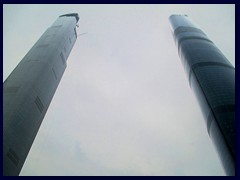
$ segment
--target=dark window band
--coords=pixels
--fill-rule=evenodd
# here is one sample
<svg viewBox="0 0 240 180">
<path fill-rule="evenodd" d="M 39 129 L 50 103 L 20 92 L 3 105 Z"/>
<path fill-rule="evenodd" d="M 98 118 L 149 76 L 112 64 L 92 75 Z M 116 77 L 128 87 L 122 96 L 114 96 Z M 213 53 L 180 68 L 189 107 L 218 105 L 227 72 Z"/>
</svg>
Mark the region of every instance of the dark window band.
<svg viewBox="0 0 240 180">
<path fill-rule="evenodd" d="M 213 112 L 218 113 L 234 112 L 235 112 L 235 104 L 228 104 L 230 105 L 226 105 L 218 106 L 214 108 L 213 107 Z"/>
<path fill-rule="evenodd" d="M 174 30 L 174 35 L 177 36 L 181 33 L 188 32 L 194 32 L 201 33 L 205 35 L 205 33 L 201 30 L 197 28 L 192 27 L 180 26 L 182 27 L 178 27 L 178 28 Z"/>
<path fill-rule="evenodd" d="M 224 63 L 214 62 L 202 62 L 194 64 L 191 66 L 191 70 L 193 70 L 199 67 L 208 66 L 223 66 L 228 68 L 235 69 L 235 68 L 230 65 Z"/>
<path fill-rule="evenodd" d="M 215 107 L 211 110 L 213 111 L 209 113 L 207 120 L 207 126 L 208 134 L 210 133 L 210 131 L 209 133 L 212 122 L 214 118 L 213 113 L 216 114 L 222 113 L 235 112 L 235 104 L 230 104 L 226 105 L 223 105 Z"/>
<path fill-rule="evenodd" d="M 177 40 L 179 41 L 177 41 L 178 47 L 178 52 L 182 42 L 186 40 L 197 40 L 195 39 L 207 41 L 211 43 L 214 43 L 212 41 L 207 38 L 202 37 L 198 36 L 186 36 L 188 37 L 183 37 Z"/>
<path fill-rule="evenodd" d="M 215 62 L 201 62 L 194 64 L 190 67 L 189 78 L 189 83 L 191 88 L 191 77 L 194 70 L 200 67 L 209 66 L 221 66 L 235 70 L 236 69 L 232 66 L 227 64 Z"/>
</svg>

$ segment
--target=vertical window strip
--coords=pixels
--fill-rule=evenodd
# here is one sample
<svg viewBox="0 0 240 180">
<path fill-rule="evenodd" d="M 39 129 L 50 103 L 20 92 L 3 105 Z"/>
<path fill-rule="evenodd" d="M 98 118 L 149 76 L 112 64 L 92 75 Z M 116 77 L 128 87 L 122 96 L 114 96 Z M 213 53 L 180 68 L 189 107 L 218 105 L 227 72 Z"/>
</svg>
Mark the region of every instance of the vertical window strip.
<svg viewBox="0 0 240 180">
<path fill-rule="evenodd" d="M 62 52 L 61 52 L 60 56 L 63 63 L 64 65 L 65 63 L 65 59 Z"/>
<path fill-rule="evenodd" d="M 7 153 L 7 156 L 14 164 L 16 167 L 19 163 L 19 158 L 13 149 L 10 148 Z"/>
<path fill-rule="evenodd" d="M 39 97 L 37 96 L 35 100 L 35 104 L 36 104 L 41 114 L 43 111 L 44 107 Z"/>
<path fill-rule="evenodd" d="M 57 76 L 55 71 L 54 68 L 52 68 L 53 74 L 56 80 L 57 80 Z"/>
</svg>

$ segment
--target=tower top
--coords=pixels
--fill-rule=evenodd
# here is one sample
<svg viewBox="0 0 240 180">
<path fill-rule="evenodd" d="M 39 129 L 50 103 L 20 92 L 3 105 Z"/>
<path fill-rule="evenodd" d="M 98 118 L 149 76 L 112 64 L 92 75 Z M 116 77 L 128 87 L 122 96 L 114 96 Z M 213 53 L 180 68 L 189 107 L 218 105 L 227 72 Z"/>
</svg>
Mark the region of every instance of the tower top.
<svg viewBox="0 0 240 180">
<path fill-rule="evenodd" d="M 189 15 L 184 14 L 182 15 L 178 14 L 174 14 L 169 17 L 169 18 L 171 30 L 174 32 L 178 27 L 183 27 L 181 26 L 188 27 L 192 27 L 197 28 L 194 24 L 193 25 L 191 21 L 188 16 Z"/>
<path fill-rule="evenodd" d="M 168 17 L 170 18 L 174 16 L 184 16 L 188 17 L 188 15 L 186 14 L 173 14 Z"/>
<path fill-rule="evenodd" d="M 71 16 L 75 17 L 77 22 L 78 22 L 79 18 L 79 17 L 78 13 L 68 13 L 70 14 L 65 14 L 58 17 Z"/>
</svg>

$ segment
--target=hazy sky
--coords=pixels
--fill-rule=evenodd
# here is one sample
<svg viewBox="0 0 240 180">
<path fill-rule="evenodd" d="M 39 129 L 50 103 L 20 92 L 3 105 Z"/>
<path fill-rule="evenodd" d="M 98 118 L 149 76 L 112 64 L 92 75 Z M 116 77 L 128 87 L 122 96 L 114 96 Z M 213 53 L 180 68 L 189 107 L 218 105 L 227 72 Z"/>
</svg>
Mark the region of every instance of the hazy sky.
<svg viewBox="0 0 240 180">
<path fill-rule="evenodd" d="M 173 175 L 224 175 L 220 162 L 209 136 L 199 107 L 193 93 L 190 88 L 175 46 L 169 26 L 168 17 L 172 14 L 187 14 L 209 37 L 219 48 L 235 67 L 235 5 L 129 5 L 78 5 L 3 5 L 3 82 L 48 27 L 62 14 L 75 12 L 79 13 L 80 19 L 79 23 L 78 34 L 87 32 L 87 35 L 79 36 L 68 59 L 68 65 L 29 154 L 20 175 Z"/>
</svg>

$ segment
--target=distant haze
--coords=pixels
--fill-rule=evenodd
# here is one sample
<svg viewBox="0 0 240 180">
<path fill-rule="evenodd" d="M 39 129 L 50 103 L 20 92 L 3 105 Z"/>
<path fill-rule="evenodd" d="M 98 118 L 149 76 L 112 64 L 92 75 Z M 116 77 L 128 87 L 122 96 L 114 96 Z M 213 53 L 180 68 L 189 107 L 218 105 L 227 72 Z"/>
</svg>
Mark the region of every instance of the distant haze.
<svg viewBox="0 0 240 180">
<path fill-rule="evenodd" d="M 175 46 L 169 25 L 168 18 L 171 14 L 187 14 L 193 22 L 201 28 L 235 67 L 235 5 L 228 4 L 224 5 L 183 5 L 136 5 L 85 5 L 81 4 L 71 5 L 36 5 L 20 5 L 4 4 L 3 9 L 3 82 L 43 33 L 60 15 L 68 13 L 78 13 L 80 17 L 78 34 L 87 33 L 78 38 L 67 61 L 68 66 L 60 83 L 22 170 L 20 175 L 141 175 L 178 176 L 197 175 L 203 175 L 223 176 L 224 172 L 216 151 L 208 135 L 202 114 L 193 93 L 190 88 Z"/>
</svg>

